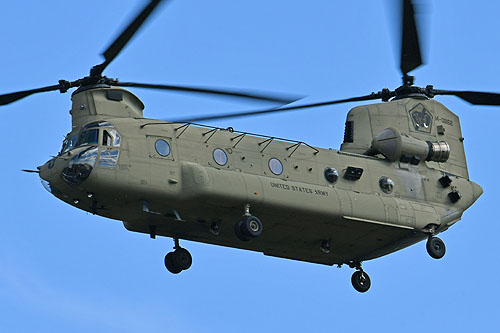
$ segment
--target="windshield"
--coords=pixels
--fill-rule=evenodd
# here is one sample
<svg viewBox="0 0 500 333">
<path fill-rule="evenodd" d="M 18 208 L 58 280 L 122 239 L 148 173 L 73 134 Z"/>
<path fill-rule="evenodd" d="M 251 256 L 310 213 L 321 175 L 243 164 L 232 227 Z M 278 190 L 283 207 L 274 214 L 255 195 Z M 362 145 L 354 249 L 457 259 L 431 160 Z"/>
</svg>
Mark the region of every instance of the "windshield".
<svg viewBox="0 0 500 333">
<path fill-rule="evenodd" d="M 64 153 L 72 149 L 76 146 L 76 142 L 78 137 L 78 134 L 74 134 L 76 135 L 70 136 L 69 135 L 64 139 L 62 147 L 60 154 Z"/>
<path fill-rule="evenodd" d="M 99 145 L 99 138 L 102 137 L 102 145 L 112 147 L 120 147 L 121 140 L 120 136 L 110 123 L 106 122 L 94 122 L 84 126 L 82 132 L 71 135 L 71 133 L 67 135 L 63 142 L 61 150 L 59 154 L 62 154 L 73 149 L 77 147 L 88 145 Z M 97 127 L 109 127 L 101 129 L 95 127 Z M 103 133 L 99 134 L 100 130 Z"/>
<path fill-rule="evenodd" d="M 77 146 L 90 145 L 98 145 L 99 129 L 95 128 L 97 129 L 91 129 L 82 131 L 78 139 Z"/>
</svg>

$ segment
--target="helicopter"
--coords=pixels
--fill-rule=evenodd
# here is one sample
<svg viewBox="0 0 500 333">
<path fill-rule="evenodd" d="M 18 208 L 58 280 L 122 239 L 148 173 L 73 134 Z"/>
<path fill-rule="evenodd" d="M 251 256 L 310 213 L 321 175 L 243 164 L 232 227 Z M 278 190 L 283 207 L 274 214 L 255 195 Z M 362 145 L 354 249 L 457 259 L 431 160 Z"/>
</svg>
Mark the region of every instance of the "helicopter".
<svg viewBox="0 0 500 333">
<path fill-rule="evenodd" d="M 34 93 L 78 87 L 72 97 L 73 129 L 66 138 L 59 155 L 46 163 L 38 172 L 52 194 L 69 204 L 92 213 L 123 221 L 127 229 L 147 234 L 174 237 L 176 250 L 166 255 L 165 264 L 175 274 L 190 267 L 190 254 L 179 245 L 179 238 L 252 250 L 275 256 L 325 264 L 345 264 L 357 269 L 351 281 L 358 291 L 367 291 L 370 286 L 369 276 L 361 269 L 361 262 L 395 251 L 428 238 L 428 252 L 434 257 L 444 256 L 444 243 L 434 236 L 459 220 L 462 214 L 482 193 L 481 187 L 469 181 L 458 118 L 443 106 L 432 99 L 433 95 L 455 95 L 476 104 L 498 105 L 498 94 L 449 91 L 414 87 L 409 72 L 420 65 L 415 44 L 408 46 L 402 58 L 403 86 L 393 91 L 387 90 L 365 96 L 309 105 L 262 110 L 230 116 L 252 115 L 347 102 L 382 99 L 384 103 L 354 108 L 348 115 L 343 147 L 337 152 L 313 147 L 301 142 L 194 124 L 199 121 L 227 115 L 168 122 L 143 118 L 143 103 L 131 93 L 119 87 L 175 88 L 156 85 L 124 83 L 101 76 L 103 71 L 128 41 L 118 46 L 119 37 L 104 54 L 106 61 L 92 69 L 89 76 L 75 81 L 61 81 L 57 85 L 1 96 L 2 103 L 6 104 Z M 405 34 L 415 30 L 411 2 L 405 0 Z M 152 1 L 137 18 L 147 16 L 160 1 Z M 387 118 L 398 118 L 397 122 L 388 127 Z M 431 201 L 425 193 L 437 193 Z M 303 226 L 303 220 L 315 224 Z"/>
</svg>

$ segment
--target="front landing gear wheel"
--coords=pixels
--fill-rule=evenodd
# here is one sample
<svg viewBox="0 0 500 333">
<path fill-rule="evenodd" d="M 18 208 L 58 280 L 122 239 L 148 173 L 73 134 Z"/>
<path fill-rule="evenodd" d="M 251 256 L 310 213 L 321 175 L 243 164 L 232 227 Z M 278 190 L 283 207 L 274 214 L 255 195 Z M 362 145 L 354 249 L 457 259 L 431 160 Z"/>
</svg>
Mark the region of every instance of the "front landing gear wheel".
<svg viewBox="0 0 500 333">
<path fill-rule="evenodd" d="M 429 237 L 426 246 L 427 251 L 430 256 L 435 259 L 440 259 L 445 255 L 446 249 L 444 242 L 441 239 L 437 237 Z"/>
<path fill-rule="evenodd" d="M 192 257 L 188 250 L 182 248 L 178 248 L 173 252 L 169 252 L 165 257 L 165 265 L 168 271 L 174 274 L 177 274 L 184 270 L 190 269 L 192 262 Z"/>
<path fill-rule="evenodd" d="M 359 292 L 363 293 L 369 290 L 371 283 L 370 279 L 367 273 L 363 271 L 357 271 L 355 272 L 354 272 L 351 279 L 353 287 Z"/>
<path fill-rule="evenodd" d="M 262 234 L 263 226 L 261 220 L 254 216 L 244 216 L 241 220 L 236 223 L 235 228 L 235 232 L 238 238 L 243 241 L 247 241 L 257 237 Z"/>
<path fill-rule="evenodd" d="M 177 266 L 174 262 L 173 257 L 174 253 L 173 252 L 169 252 L 165 257 L 164 262 L 165 262 L 165 266 L 169 272 L 173 274 L 177 274 L 181 272 L 183 270 Z"/>
</svg>

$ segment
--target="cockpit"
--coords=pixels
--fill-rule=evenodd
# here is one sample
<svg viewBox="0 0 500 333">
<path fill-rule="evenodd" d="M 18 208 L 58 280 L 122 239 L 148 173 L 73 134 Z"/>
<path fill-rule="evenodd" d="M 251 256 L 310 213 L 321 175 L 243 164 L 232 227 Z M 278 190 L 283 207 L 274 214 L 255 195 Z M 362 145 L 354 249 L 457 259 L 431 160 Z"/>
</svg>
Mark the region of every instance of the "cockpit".
<svg viewBox="0 0 500 333">
<path fill-rule="evenodd" d="M 75 132 L 69 133 L 64 140 L 61 150 L 59 154 L 62 154 L 75 148 L 88 145 L 99 145 L 99 138 L 101 138 L 101 145 L 111 147 L 119 147 L 121 139 L 120 136 L 112 124 L 108 122 L 101 121 L 91 123 L 84 126 L 80 132 Z"/>
<path fill-rule="evenodd" d="M 87 179 L 95 166 L 103 167 L 114 168 L 118 161 L 121 138 L 114 126 L 108 122 L 102 121 L 89 123 L 78 132 L 72 132 L 68 134 L 63 142 L 62 148 L 59 155 L 70 153 L 73 149 L 80 148 L 75 156 L 73 156 L 61 173 L 62 180 L 71 185 L 78 185 Z"/>
</svg>

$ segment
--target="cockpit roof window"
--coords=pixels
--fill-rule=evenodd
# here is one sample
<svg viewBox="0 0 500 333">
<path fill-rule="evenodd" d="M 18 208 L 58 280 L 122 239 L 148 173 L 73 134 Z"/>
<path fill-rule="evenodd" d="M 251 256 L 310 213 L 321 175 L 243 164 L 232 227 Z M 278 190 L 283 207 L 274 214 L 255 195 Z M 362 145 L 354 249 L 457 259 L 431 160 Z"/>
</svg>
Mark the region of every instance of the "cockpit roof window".
<svg viewBox="0 0 500 333">
<path fill-rule="evenodd" d="M 99 122 L 95 122 L 85 125 L 84 128 L 85 129 L 97 127 L 113 127 L 113 125 L 108 122 L 104 121 L 97 121 Z"/>
</svg>

